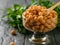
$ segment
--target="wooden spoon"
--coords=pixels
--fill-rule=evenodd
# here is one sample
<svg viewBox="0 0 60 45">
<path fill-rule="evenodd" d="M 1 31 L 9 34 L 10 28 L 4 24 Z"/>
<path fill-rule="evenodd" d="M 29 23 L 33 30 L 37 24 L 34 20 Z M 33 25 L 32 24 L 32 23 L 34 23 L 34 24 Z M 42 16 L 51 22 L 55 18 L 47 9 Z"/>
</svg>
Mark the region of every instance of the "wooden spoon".
<svg viewBox="0 0 60 45">
<path fill-rule="evenodd" d="M 56 7 L 60 5 L 60 1 L 53 6 L 49 8 L 48 9 L 48 10 L 52 10 L 56 8 Z"/>
</svg>

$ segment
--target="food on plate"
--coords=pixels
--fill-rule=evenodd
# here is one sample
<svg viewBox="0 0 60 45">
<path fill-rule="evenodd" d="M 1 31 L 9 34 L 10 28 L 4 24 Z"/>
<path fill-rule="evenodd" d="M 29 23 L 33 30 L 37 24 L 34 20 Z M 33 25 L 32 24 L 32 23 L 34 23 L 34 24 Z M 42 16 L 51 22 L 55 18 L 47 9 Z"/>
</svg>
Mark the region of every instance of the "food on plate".
<svg viewBox="0 0 60 45">
<path fill-rule="evenodd" d="M 30 6 L 23 14 L 22 16 L 23 20 L 23 26 L 27 29 L 31 31 L 42 32 L 46 32 L 50 31 L 56 27 L 57 23 L 57 12 L 53 10 L 48 10 L 45 6 L 41 6 L 33 5 L 35 6 Z"/>
</svg>

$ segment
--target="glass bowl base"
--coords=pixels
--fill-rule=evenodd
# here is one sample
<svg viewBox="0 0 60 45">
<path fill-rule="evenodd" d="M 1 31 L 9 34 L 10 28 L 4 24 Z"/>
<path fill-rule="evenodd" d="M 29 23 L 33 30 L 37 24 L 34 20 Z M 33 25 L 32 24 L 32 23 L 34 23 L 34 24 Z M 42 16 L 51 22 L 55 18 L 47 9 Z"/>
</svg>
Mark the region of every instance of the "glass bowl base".
<svg viewBox="0 0 60 45">
<path fill-rule="evenodd" d="M 34 44 L 48 44 L 50 42 L 49 39 L 48 35 L 43 34 L 37 35 L 39 34 L 33 34 L 31 38 L 29 38 L 29 41 Z"/>
</svg>

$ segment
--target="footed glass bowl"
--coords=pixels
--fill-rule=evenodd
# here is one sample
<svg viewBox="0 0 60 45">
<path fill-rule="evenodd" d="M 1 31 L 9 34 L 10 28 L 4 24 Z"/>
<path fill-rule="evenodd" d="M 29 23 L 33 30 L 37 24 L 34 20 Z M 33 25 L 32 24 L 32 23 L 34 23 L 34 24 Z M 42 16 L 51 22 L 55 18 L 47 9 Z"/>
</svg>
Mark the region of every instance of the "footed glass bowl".
<svg viewBox="0 0 60 45">
<path fill-rule="evenodd" d="M 49 41 L 49 37 L 48 39 L 49 36 L 44 33 L 51 31 L 56 28 L 57 22 L 57 12 L 53 11 L 55 10 L 49 10 L 48 12 L 47 8 L 43 7 L 44 6 L 40 6 L 34 5 L 36 6 L 31 6 L 24 12 L 22 16 L 23 20 L 23 26 L 28 30 L 34 32 L 34 33 L 30 39 L 29 40 L 30 42 L 38 44 L 47 44 Z"/>
</svg>

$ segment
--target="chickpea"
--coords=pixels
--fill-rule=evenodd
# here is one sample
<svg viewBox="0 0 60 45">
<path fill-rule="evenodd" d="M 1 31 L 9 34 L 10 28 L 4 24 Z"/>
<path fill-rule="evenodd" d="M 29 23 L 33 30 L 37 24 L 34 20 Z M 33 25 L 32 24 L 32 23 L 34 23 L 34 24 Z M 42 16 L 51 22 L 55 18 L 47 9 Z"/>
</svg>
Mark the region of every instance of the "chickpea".
<svg viewBox="0 0 60 45">
<path fill-rule="evenodd" d="M 26 16 L 26 15 L 30 13 L 27 11 L 22 14 Z"/>
<path fill-rule="evenodd" d="M 51 25 L 52 21 L 51 23 L 51 20 L 47 19 L 49 20 L 46 20 L 46 23 Z"/>
<path fill-rule="evenodd" d="M 45 6 L 41 6 L 42 9 L 46 9 L 46 7 Z"/>
<path fill-rule="evenodd" d="M 47 18 L 47 17 L 44 18 L 46 22 Z"/>
<path fill-rule="evenodd" d="M 38 6 L 37 11 L 40 11 L 41 10 L 41 6 Z"/>
<path fill-rule="evenodd" d="M 51 29 L 52 28 L 51 25 L 47 25 L 49 26 L 47 28 Z"/>
<path fill-rule="evenodd" d="M 31 21 L 28 23 L 32 24 L 33 20 L 29 20 Z"/>
<path fill-rule="evenodd" d="M 35 30 L 35 26 L 33 26 L 32 29 Z"/>
<path fill-rule="evenodd" d="M 51 19 L 52 19 L 52 16 L 49 16 L 46 18 Z"/>
<path fill-rule="evenodd" d="M 10 45 L 15 45 L 15 43 L 14 42 L 10 42 Z"/>
<path fill-rule="evenodd" d="M 51 14 L 54 14 L 52 15 L 56 14 L 56 12 L 52 10 L 51 9 Z"/>
<path fill-rule="evenodd" d="M 42 32 L 48 32 L 49 30 L 49 29 L 45 27 L 44 31 Z"/>
<path fill-rule="evenodd" d="M 44 14 L 41 12 L 39 12 L 38 15 L 40 15 L 40 16 Z"/>
<path fill-rule="evenodd" d="M 33 13 L 29 13 L 29 15 L 33 15 Z"/>
<path fill-rule="evenodd" d="M 33 13 L 34 14 L 36 14 L 38 12 L 34 10 Z"/>
<path fill-rule="evenodd" d="M 33 22 L 29 24 L 32 26 L 37 25 L 34 23 L 36 22 Z"/>
<path fill-rule="evenodd" d="M 56 12 L 52 10 L 50 13 L 51 13 L 53 18 L 56 17 L 57 13 Z"/>
<path fill-rule="evenodd" d="M 47 14 L 45 10 L 43 13 L 43 16 L 46 16 Z"/>
<path fill-rule="evenodd" d="M 32 15 L 29 15 L 28 18 L 32 18 Z"/>
<path fill-rule="evenodd" d="M 38 22 L 35 24 L 39 26 L 39 25 L 42 23 Z"/>
<path fill-rule="evenodd" d="M 26 14 L 29 14 L 29 11 L 26 11 Z"/>
<path fill-rule="evenodd" d="M 30 5 L 29 10 L 32 9 L 33 6 L 31 6 Z"/>
<path fill-rule="evenodd" d="M 38 16 L 39 21 L 40 20 L 43 20 L 43 16 Z"/>
<path fill-rule="evenodd" d="M 37 30 L 39 27 L 40 26 L 36 26 Z"/>
<path fill-rule="evenodd" d="M 16 31 L 15 30 L 11 30 L 11 33 L 12 35 L 16 35 Z"/>
<path fill-rule="evenodd" d="M 43 25 L 45 23 L 45 19 L 44 21 L 43 16 L 39 16 L 38 18 Z"/>
<path fill-rule="evenodd" d="M 34 20 L 37 20 L 37 17 L 35 15 Z"/>
<path fill-rule="evenodd" d="M 27 27 L 29 27 L 29 25 L 27 24 L 24 25 Z"/>
<path fill-rule="evenodd" d="M 56 18 L 56 14 L 52 14 L 53 19 L 55 16 Z"/>
<path fill-rule="evenodd" d="M 45 24 L 45 20 L 41 20 L 42 22 L 40 23 Z"/>
<path fill-rule="evenodd" d="M 47 10 L 42 8 L 41 11 L 41 12 L 45 12 Z"/>
<path fill-rule="evenodd" d="M 51 28 L 51 25 L 47 23 L 45 23 L 45 25 L 47 28 Z"/>
<path fill-rule="evenodd" d="M 28 15 L 24 16 L 27 18 L 28 18 Z"/>
<path fill-rule="evenodd" d="M 57 20 L 56 22 L 57 19 L 53 18 L 55 19 L 51 19 L 51 21 L 52 23 L 57 24 Z"/>
<path fill-rule="evenodd" d="M 55 27 L 55 24 L 53 23 L 51 23 L 51 27 Z"/>
<path fill-rule="evenodd" d="M 40 29 L 42 33 L 44 29 L 44 25 L 41 25 L 40 28 Z"/>
</svg>

